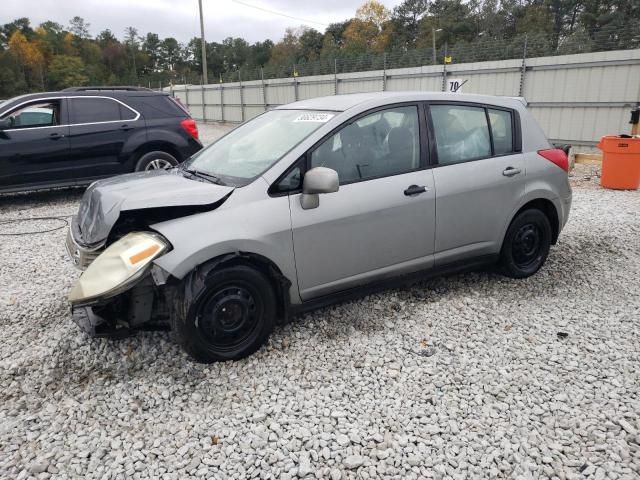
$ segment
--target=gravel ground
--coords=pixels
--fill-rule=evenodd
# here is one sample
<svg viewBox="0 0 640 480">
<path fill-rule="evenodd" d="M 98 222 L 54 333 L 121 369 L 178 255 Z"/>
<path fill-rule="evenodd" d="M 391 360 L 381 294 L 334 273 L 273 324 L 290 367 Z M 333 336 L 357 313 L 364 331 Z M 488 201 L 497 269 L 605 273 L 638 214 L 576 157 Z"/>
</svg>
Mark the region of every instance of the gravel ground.
<svg viewBox="0 0 640 480">
<path fill-rule="evenodd" d="M 640 478 L 640 193 L 607 191 L 579 172 L 570 221 L 542 272 L 529 279 L 515 282 L 491 273 L 470 273 L 430 281 L 314 312 L 276 331 L 266 347 L 244 361 L 205 366 L 191 362 L 165 333 L 146 333 L 119 341 L 89 339 L 72 323 L 64 295 L 78 275 L 64 256 L 64 230 L 29 236 L 0 238 L 0 478 L 271 478 L 497 478 Z M 79 190 L 6 196 L 0 203 L 0 219 L 72 213 L 78 207 Z M 53 228 L 60 222 L 42 221 L 34 224 L 0 225 L 0 232 Z"/>
</svg>

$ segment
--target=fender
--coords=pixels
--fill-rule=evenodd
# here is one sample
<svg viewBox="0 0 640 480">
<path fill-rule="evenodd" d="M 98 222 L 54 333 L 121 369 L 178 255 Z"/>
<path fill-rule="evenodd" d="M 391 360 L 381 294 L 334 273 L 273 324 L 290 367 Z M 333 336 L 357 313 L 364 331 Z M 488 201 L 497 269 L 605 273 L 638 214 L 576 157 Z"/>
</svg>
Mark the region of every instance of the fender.
<svg viewBox="0 0 640 480">
<path fill-rule="evenodd" d="M 178 148 L 188 147 L 188 140 L 182 135 L 176 132 L 173 132 L 167 129 L 155 129 L 151 127 L 147 130 L 146 134 L 147 134 L 146 142 L 160 142 L 169 143 L 174 145 Z M 176 125 L 177 129 L 181 126 Z"/>
<path fill-rule="evenodd" d="M 562 211 L 559 198 L 551 190 L 544 188 L 539 188 L 532 190 L 527 189 L 525 195 L 520 200 L 516 206 L 512 210 L 508 218 L 508 219 L 502 227 L 501 232 L 501 237 L 503 240 L 509 226 L 517 213 L 519 211 L 527 204 L 533 201 L 542 199 L 543 200 L 547 200 L 551 202 L 556 210 L 556 212 L 558 219 L 562 218 Z M 556 226 L 559 234 L 559 232 L 561 225 Z"/>
<path fill-rule="evenodd" d="M 243 254 L 259 256 L 271 262 L 291 284 L 289 291 L 292 305 L 301 303 L 296 275 L 288 196 L 272 198 L 267 202 L 261 200 L 265 190 L 265 183 L 257 181 L 250 185 L 236 190 L 223 205 L 216 210 L 158 223 L 150 226 L 171 242 L 173 249 L 164 255 L 156 259 L 154 263 L 177 279 L 181 280 L 196 268 L 216 258 L 231 254 Z"/>
</svg>

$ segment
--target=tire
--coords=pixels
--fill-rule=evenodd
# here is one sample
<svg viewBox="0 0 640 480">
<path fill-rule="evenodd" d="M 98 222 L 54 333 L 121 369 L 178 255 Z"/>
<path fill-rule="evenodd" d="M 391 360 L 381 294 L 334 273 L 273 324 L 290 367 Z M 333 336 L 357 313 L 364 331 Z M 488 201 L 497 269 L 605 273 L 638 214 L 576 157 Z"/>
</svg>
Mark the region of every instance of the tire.
<svg viewBox="0 0 640 480">
<path fill-rule="evenodd" d="M 503 274 L 512 278 L 525 278 L 535 274 L 544 264 L 550 251 L 552 232 L 549 220 L 543 212 L 537 209 L 529 209 L 518 214 L 510 224 L 504 239 L 500 255 L 500 266 Z"/>
<path fill-rule="evenodd" d="M 136 172 L 171 168 L 178 165 L 178 160 L 170 154 L 162 151 L 153 151 L 142 155 L 137 162 L 135 168 Z"/>
<path fill-rule="evenodd" d="M 212 271 L 205 277 L 195 272 L 184 282 L 185 294 L 180 305 L 174 306 L 172 316 L 172 327 L 175 339 L 190 356 L 198 362 L 207 363 L 241 359 L 250 355 L 259 349 L 266 341 L 274 328 L 276 313 L 276 302 L 273 289 L 269 281 L 262 273 L 251 267 L 244 265 L 237 265 Z"/>
</svg>

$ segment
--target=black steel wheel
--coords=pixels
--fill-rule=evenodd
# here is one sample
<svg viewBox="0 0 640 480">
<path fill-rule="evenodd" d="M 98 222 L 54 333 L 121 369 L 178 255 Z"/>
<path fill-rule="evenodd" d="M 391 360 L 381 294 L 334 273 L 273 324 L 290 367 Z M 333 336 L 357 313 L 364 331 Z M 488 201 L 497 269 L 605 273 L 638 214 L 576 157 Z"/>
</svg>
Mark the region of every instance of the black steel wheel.
<svg viewBox="0 0 640 480">
<path fill-rule="evenodd" d="M 198 361 L 207 363 L 216 361 L 235 360 L 245 357 L 256 351 L 267 339 L 273 329 L 275 323 L 276 305 L 272 287 L 268 279 L 259 271 L 247 265 L 237 265 L 212 271 L 204 278 L 196 275 L 185 283 L 185 299 L 184 308 L 178 309 L 186 313 L 185 318 L 175 318 L 172 324 L 177 340 L 190 355 Z"/>
<path fill-rule="evenodd" d="M 548 218 L 542 211 L 535 209 L 529 209 L 518 214 L 509 227 L 505 236 L 502 248 L 500 261 L 503 273 L 513 278 L 524 278 L 532 275 L 538 271 L 544 264 L 549 253 L 551 242 L 551 228 Z"/>
</svg>

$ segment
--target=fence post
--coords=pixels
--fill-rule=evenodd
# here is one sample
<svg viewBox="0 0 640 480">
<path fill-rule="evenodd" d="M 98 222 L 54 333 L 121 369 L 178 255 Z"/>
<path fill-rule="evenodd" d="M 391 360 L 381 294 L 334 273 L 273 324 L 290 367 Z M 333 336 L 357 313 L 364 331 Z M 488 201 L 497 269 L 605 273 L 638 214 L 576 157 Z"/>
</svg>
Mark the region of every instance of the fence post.
<svg viewBox="0 0 640 480">
<path fill-rule="evenodd" d="M 298 101 L 299 97 L 298 88 L 297 75 L 296 66 L 294 63 L 293 67 L 293 71 L 294 91 L 294 97 L 295 101 Z"/>
<path fill-rule="evenodd" d="M 386 71 L 386 63 L 387 55 L 385 51 L 383 54 L 383 72 L 382 91 L 386 91 L 387 76 Z"/>
<path fill-rule="evenodd" d="M 220 98 L 221 118 L 221 122 L 225 122 L 224 109 L 224 95 L 223 90 L 224 92 L 224 86 L 222 82 L 220 84 Z"/>
<path fill-rule="evenodd" d="M 338 93 L 338 87 L 337 68 L 337 58 L 334 58 L 334 95 L 337 95 Z"/>
<path fill-rule="evenodd" d="M 266 90 L 266 86 L 264 78 L 264 74 L 263 67 L 261 67 L 261 77 L 262 93 L 264 109 L 266 112 L 268 106 L 267 101 Z"/>
<path fill-rule="evenodd" d="M 241 121 L 244 122 L 245 120 L 245 109 L 244 104 L 243 87 L 241 77 L 241 69 L 239 69 L 238 72 L 238 76 L 240 92 L 240 97 L 241 117 Z"/>
<path fill-rule="evenodd" d="M 446 85 L 447 71 L 446 64 L 447 66 L 446 59 L 448 51 L 448 42 L 445 42 L 444 54 L 443 63 L 443 75 L 442 88 L 442 92 L 446 92 Z"/>
<path fill-rule="evenodd" d="M 187 109 L 188 111 L 189 107 L 189 91 L 187 86 L 185 82 L 185 106 Z"/>
<path fill-rule="evenodd" d="M 202 120 L 205 124 L 206 122 L 206 110 L 205 95 L 204 82 L 201 78 L 201 90 L 202 110 Z"/>
<path fill-rule="evenodd" d="M 523 53 L 521 69 L 520 80 L 519 92 L 519 96 L 522 97 L 524 93 L 524 89 L 526 73 L 526 64 L 527 50 L 528 36 L 529 35 L 525 34 L 524 41 Z"/>
</svg>

